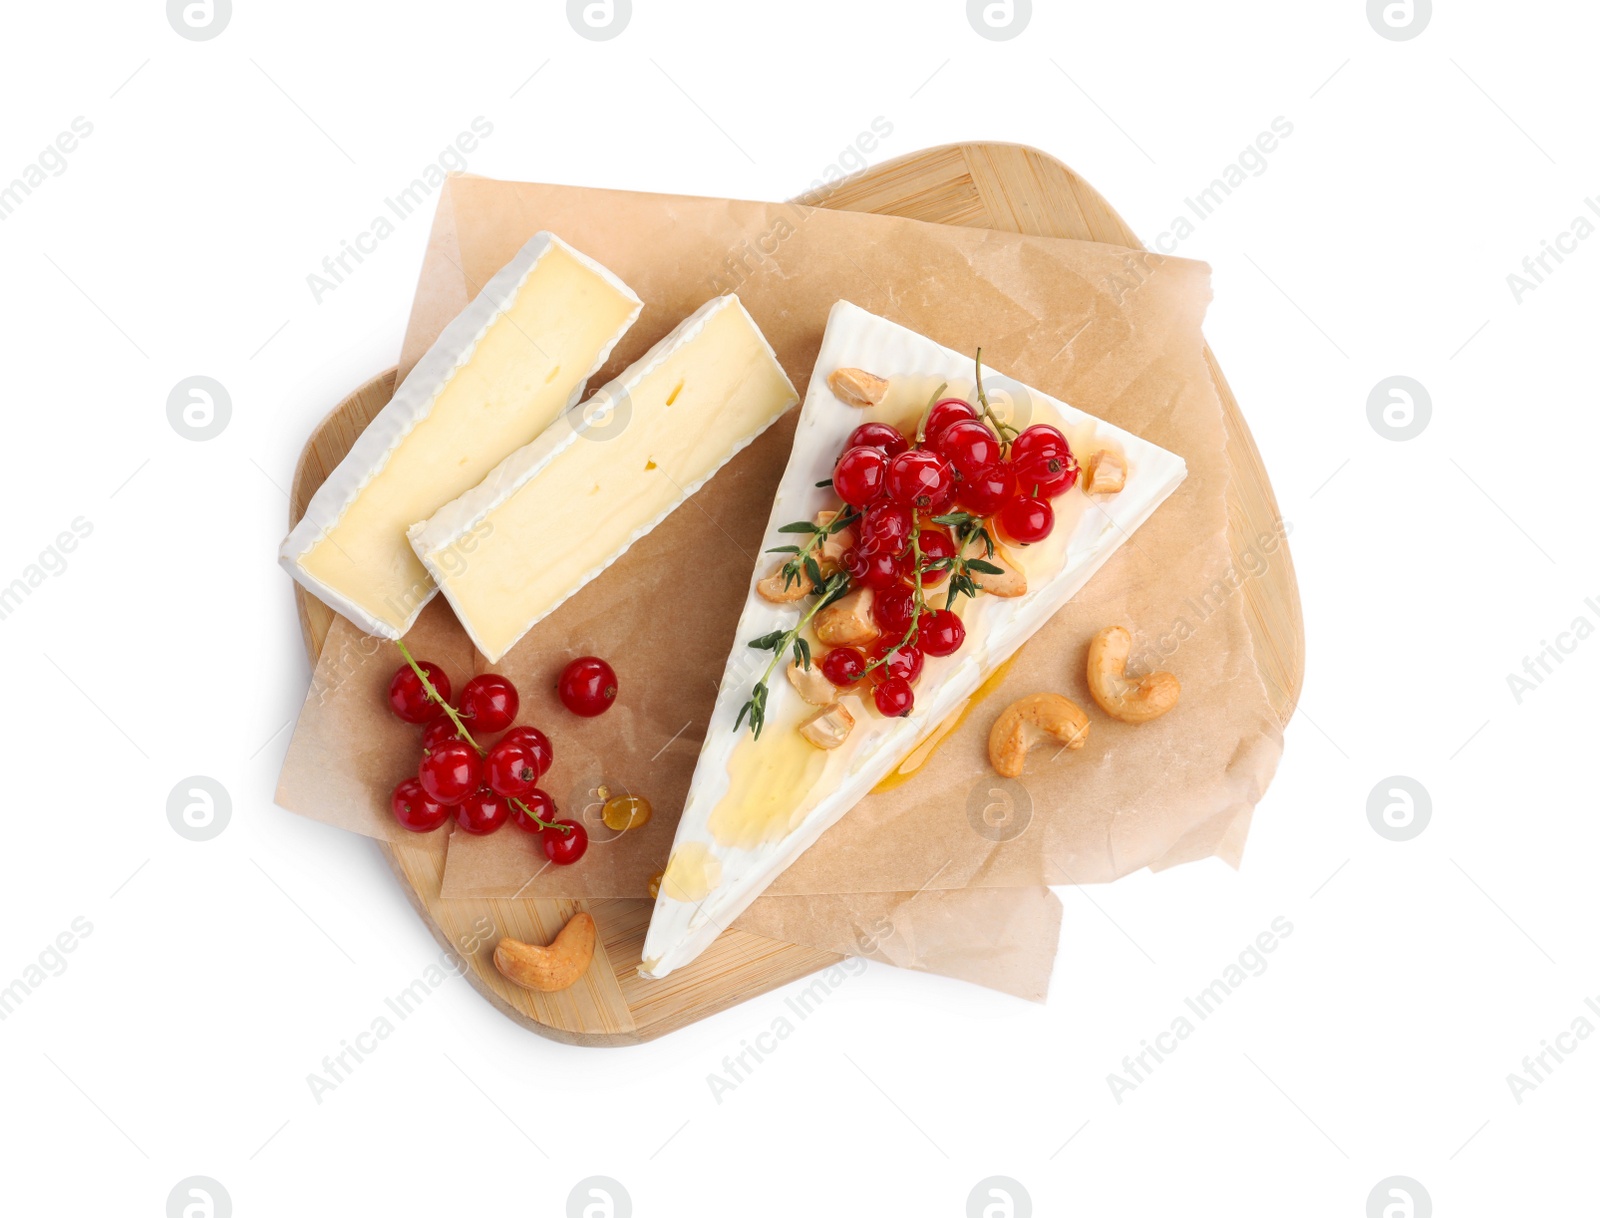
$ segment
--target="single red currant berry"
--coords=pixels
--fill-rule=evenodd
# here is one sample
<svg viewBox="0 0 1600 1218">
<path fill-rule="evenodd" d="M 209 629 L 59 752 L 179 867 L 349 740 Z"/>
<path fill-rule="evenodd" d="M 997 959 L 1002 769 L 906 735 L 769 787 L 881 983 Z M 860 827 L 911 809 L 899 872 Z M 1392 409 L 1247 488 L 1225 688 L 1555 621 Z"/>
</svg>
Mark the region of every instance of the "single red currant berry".
<svg viewBox="0 0 1600 1218">
<path fill-rule="evenodd" d="M 588 846 L 588 835 L 583 826 L 575 821 L 565 818 L 553 822 L 570 830 L 564 833 L 557 829 L 544 830 L 541 837 L 545 854 L 552 863 L 558 865 L 570 865 L 582 858 Z"/>
<path fill-rule="evenodd" d="M 558 681 L 558 694 L 563 704 L 573 713 L 586 717 L 594 717 L 608 709 L 617 697 L 618 682 L 615 672 L 607 662 L 595 656 L 584 656 L 571 661 L 564 669 Z"/>
<path fill-rule="evenodd" d="M 869 658 L 874 661 L 884 661 L 871 672 L 872 681 L 880 685 L 887 681 L 898 678 L 910 683 L 915 681 L 920 673 L 923 663 L 923 653 L 916 644 L 900 644 L 900 640 L 883 636 L 869 647 Z"/>
<path fill-rule="evenodd" d="M 914 594 L 909 587 L 899 586 L 874 595 L 872 603 L 872 615 L 879 628 L 896 638 L 903 637 L 910 628 L 915 612 Z"/>
<path fill-rule="evenodd" d="M 921 583 L 924 588 L 940 585 L 949 575 L 948 565 L 940 567 L 954 556 L 955 546 L 951 535 L 943 530 L 923 529 L 918 534 L 918 548 L 922 555 L 922 570 Z M 915 579 L 914 573 L 907 569 L 907 578 Z"/>
<path fill-rule="evenodd" d="M 937 439 L 937 448 L 966 479 L 999 461 L 1001 457 L 1000 442 L 988 426 L 977 420 L 958 421 L 942 431 Z"/>
<path fill-rule="evenodd" d="M 448 717 L 441 717 L 429 723 L 422 735 L 422 747 L 425 752 L 431 752 L 445 744 L 452 742 L 458 738 L 457 730 L 453 722 Z"/>
<path fill-rule="evenodd" d="M 414 832 L 430 832 L 443 824 L 449 815 L 449 809 L 429 797 L 417 778 L 407 778 L 398 784 L 392 793 L 391 810 L 397 822 L 403 827 Z"/>
<path fill-rule="evenodd" d="M 907 507 L 937 511 L 948 505 L 953 495 L 955 484 L 950 463 L 937 453 L 926 450 L 913 450 L 898 455 L 889 462 L 886 483 L 890 498 Z"/>
<path fill-rule="evenodd" d="M 549 770 L 553 762 L 553 747 L 547 736 L 537 728 L 525 725 L 512 728 L 502 739 L 501 744 L 510 741 L 518 741 L 524 744 L 530 749 L 533 756 L 537 777 L 542 778 Z"/>
<path fill-rule="evenodd" d="M 863 507 L 877 497 L 884 485 L 885 472 L 889 459 L 883 451 L 874 447 L 858 446 L 845 451 L 834 468 L 833 483 L 835 491 L 846 503 L 856 507 Z"/>
<path fill-rule="evenodd" d="M 479 786 L 481 778 L 481 764 L 477 751 L 464 741 L 455 741 L 441 746 L 424 757 L 419 765 L 418 776 L 422 788 L 434 801 L 447 806 L 453 806 L 463 801 Z"/>
<path fill-rule="evenodd" d="M 511 681 L 497 674 L 483 674 L 471 679 L 462 690 L 458 712 L 474 735 L 491 734 L 504 730 L 514 721 L 519 707 L 519 696 Z"/>
<path fill-rule="evenodd" d="M 475 835 L 487 835 L 497 830 L 509 819 L 510 809 L 505 800 L 486 787 L 479 787 L 473 792 L 456 808 L 456 822 L 465 832 Z"/>
<path fill-rule="evenodd" d="M 901 717 L 910 713 L 915 698 L 910 683 L 903 678 L 894 677 L 876 686 L 873 692 L 874 702 L 879 712 L 887 717 Z"/>
<path fill-rule="evenodd" d="M 879 499 L 866 508 L 858 525 L 859 546 L 866 554 L 881 551 L 894 555 L 901 552 L 909 538 L 913 523 L 913 516 L 908 508 L 892 501 Z"/>
<path fill-rule="evenodd" d="M 1063 433 L 1054 427 L 1046 424 L 1035 424 L 1024 429 L 1011 444 L 1011 454 L 1012 461 L 1018 461 L 1037 451 L 1071 451 Z"/>
<path fill-rule="evenodd" d="M 555 821 L 558 813 L 556 803 L 550 795 L 541 789 L 534 788 L 521 797 L 519 802 L 526 806 L 527 811 L 513 805 L 511 809 L 511 818 L 518 828 L 529 833 L 537 834 L 543 831 L 543 826 L 537 822 L 542 821 L 548 824 Z"/>
<path fill-rule="evenodd" d="M 852 579 L 860 586 L 871 589 L 876 592 L 889 589 L 901 582 L 901 561 L 888 552 L 880 551 L 862 558 L 863 572 L 858 576 L 852 572 Z"/>
<path fill-rule="evenodd" d="M 821 668 L 824 677 L 836 687 L 846 687 L 854 684 L 862 678 L 867 661 L 860 651 L 852 647 L 834 647 L 823 658 Z"/>
<path fill-rule="evenodd" d="M 1036 449 L 1014 463 L 1018 485 L 1025 493 L 1052 499 L 1070 490 L 1077 480 L 1079 469 L 1077 461 L 1067 448 L 1052 450 Z"/>
<path fill-rule="evenodd" d="M 1016 493 L 1016 477 L 1011 463 L 1002 461 L 990 466 L 963 480 L 957 488 L 956 499 L 959 506 L 979 516 L 989 516 L 996 512 Z"/>
<path fill-rule="evenodd" d="M 939 401 L 931 408 L 923 429 L 924 445 L 933 446 L 944 429 L 957 422 L 978 419 L 978 411 L 962 398 L 947 398 Z"/>
<path fill-rule="evenodd" d="M 903 434 L 893 426 L 880 422 L 870 422 L 859 425 L 850 435 L 846 443 L 846 449 L 858 447 L 876 448 L 891 457 L 909 449 L 909 443 Z"/>
<path fill-rule="evenodd" d="M 416 724 L 426 723 L 443 713 L 442 705 L 429 697 L 418 674 L 408 665 L 403 665 L 395 672 L 388 690 L 389 704 L 394 714 L 405 722 Z M 421 661 L 418 666 L 425 671 L 439 696 L 448 701 L 451 695 L 450 683 L 442 668 L 430 661 Z"/>
<path fill-rule="evenodd" d="M 852 546 L 844 551 L 839 560 L 840 566 L 849 576 L 853 583 L 860 584 L 866 577 L 870 569 L 872 555 L 863 551 L 860 546 Z"/>
<path fill-rule="evenodd" d="M 1022 496 L 1012 500 L 1001 509 L 997 517 L 998 527 L 1003 536 L 1024 545 L 1042 541 L 1050 535 L 1054 526 L 1054 512 L 1048 500 L 1029 496 Z"/>
<path fill-rule="evenodd" d="M 950 656 L 962 646 L 965 636 L 965 628 L 960 618 L 949 609 L 937 609 L 925 615 L 918 626 L 918 644 L 925 654 L 937 657 Z"/>
<path fill-rule="evenodd" d="M 532 748 L 522 741 L 504 738 L 491 748 L 484 759 L 483 768 L 484 782 L 494 793 L 503 797 L 519 797 L 533 789 L 540 776 Z"/>
</svg>

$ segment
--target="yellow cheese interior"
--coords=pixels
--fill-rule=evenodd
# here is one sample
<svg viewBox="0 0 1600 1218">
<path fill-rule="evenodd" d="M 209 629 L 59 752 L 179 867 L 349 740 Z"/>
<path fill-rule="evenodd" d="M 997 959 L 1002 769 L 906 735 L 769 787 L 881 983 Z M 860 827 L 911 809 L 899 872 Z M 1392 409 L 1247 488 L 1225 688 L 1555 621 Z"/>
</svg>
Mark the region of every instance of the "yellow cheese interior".
<svg viewBox="0 0 1600 1218">
<path fill-rule="evenodd" d="M 428 556 L 437 569 L 449 572 L 443 583 L 458 614 L 467 621 L 485 654 L 496 660 L 535 622 L 550 612 L 683 499 L 683 492 L 715 472 L 737 445 L 765 427 L 793 401 L 793 390 L 744 311 L 726 306 L 712 315 L 699 332 L 628 389 L 625 425 L 608 421 L 569 443 L 545 467 L 496 508 L 462 540 Z"/>
<path fill-rule="evenodd" d="M 556 245 L 535 264 L 510 308 L 491 323 L 470 357 L 439 393 L 431 411 L 399 445 L 338 521 L 299 561 L 306 571 L 399 630 L 434 584 L 405 537 L 407 529 L 476 485 L 501 460 L 542 433 L 559 416 L 569 398 L 629 316 L 634 304 L 609 282 Z"/>
</svg>

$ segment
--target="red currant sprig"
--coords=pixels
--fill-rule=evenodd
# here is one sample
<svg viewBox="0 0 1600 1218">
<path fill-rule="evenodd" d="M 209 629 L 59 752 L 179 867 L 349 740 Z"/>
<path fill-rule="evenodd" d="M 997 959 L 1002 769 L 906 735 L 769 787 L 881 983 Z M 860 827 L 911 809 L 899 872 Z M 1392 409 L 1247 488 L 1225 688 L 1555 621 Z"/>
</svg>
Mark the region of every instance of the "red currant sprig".
<svg viewBox="0 0 1600 1218">
<path fill-rule="evenodd" d="M 480 758 L 486 756 L 488 751 L 475 740 L 462 718 L 451 704 L 440 695 L 429 675 L 413 657 L 402 640 L 395 640 L 395 644 L 407 664 L 416 675 L 428 697 L 439 705 L 454 725 L 458 736 L 475 750 Z M 572 834 L 571 828 L 558 822 L 541 820 L 520 798 L 512 797 L 507 803 L 538 824 L 541 829 L 558 831 L 564 836 Z"/>
</svg>

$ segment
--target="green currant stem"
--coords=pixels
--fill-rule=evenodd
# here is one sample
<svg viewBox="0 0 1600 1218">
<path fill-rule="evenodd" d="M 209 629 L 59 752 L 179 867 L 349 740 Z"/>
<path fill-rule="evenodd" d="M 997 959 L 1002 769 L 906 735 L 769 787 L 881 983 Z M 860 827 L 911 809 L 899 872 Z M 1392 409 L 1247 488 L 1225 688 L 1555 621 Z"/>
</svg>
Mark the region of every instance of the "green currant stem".
<svg viewBox="0 0 1600 1218">
<path fill-rule="evenodd" d="M 916 442 L 920 445 L 924 442 L 927 422 L 933 408 L 941 398 L 948 386 L 948 382 L 943 382 L 934 390 L 919 420 L 915 435 Z"/>
<path fill-rule="evenodd" d="M 927 609 L 923 588 L 922 554 L 920 548 L 920 515 L 913 509 L 913 523 L 911 531 L 914 575 L 913 588 L 914 601 L 912 619 L 905 634 L 898 643 L 881 657 L 868 663 L 862 673 L 863 678 L 876 669 L 883 666 L 900 650 L 913 642 L 917 635 L 920 618 Z"/>
<path fill-rule="evenodd" d="M 473 747 L 482 758 L 488 752 L 475 740 L 454 707 L 440 695 L 423 668 L 417 663 L 402 640 L 396 639 L 395 644 L 405 661 L 420 680 L 428 697 L 440 706 L 456 728 L 458 735 Z M 557 829 L 564 836 L 570 836 L 572 828 L 541 820 L 521 799 L 512 797 L 507 801 L 544 829 Z"/>
<path fill-rule="evenodd" d="M 981 346 L 976 350 L 975 363 L 976 392 L 985 418 L 994 429 L 1002 445 L 1002 457 L 1006 454 L 1012 439 L 1019 434 L 1017 429 L 999 420 L 989 405 L 982 382 Z"/>
</svg>

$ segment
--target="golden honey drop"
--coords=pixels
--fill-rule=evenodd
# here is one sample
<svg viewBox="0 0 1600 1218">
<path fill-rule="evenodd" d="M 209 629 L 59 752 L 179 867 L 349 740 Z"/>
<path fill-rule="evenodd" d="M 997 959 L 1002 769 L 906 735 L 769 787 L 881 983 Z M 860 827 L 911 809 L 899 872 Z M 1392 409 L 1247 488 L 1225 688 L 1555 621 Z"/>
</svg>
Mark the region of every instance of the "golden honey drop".
<svg viewBox="0 0 1600 1218">
<path fill-rule="evenodd" d="M 607 828 L 619 832 L 642 826 L 650 820 L 653 810 L 648 800 L 638 796 L 620 796 L 606 800 L 602 810 L 602 819 Z"/>
</svg>

